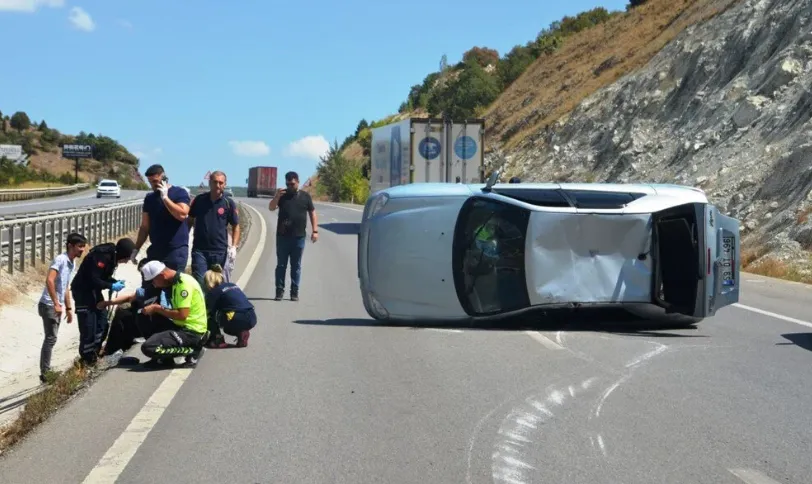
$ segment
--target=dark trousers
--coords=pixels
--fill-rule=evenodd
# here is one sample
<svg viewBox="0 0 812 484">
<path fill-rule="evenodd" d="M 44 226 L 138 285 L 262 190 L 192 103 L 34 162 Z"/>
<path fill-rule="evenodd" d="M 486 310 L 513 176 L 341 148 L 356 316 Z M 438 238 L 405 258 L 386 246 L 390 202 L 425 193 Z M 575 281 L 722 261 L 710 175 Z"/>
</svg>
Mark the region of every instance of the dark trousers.
<svg viewBox="0 0 812 484">
<path fill-rule="evenodd" d="M 157 332 L 165 330 L 174 326 L 171 320 L 159 315 L 148 316 L 138 313 L 137 308 L 131 307 L 126 308 L 118 307 L 110 324 L 110 328 L 105 349 L 107 354 L 112 354 L 119 350 L 127 351 L 135 344 L 134 339 L 139 337 L 144 338 L 148 338 Z"/>
<path fill-rule="evenodd" d="M 85 363 L 92 364 L 97 361 L 101 346 L 108 329 L 107 311 L 98 309 L 94 306 L 79 307 L 77 304 L 76 313 L 80 335 L 79 350 L 80 356 Z"/>
<path fill-rule="evenodd" d="M 50 368 L 53 347 L 54 347 L 57 341 L 57 335 L 60 325 L 60 321 L 55 312 L 54 306 L 50 306 L 43 303 L 38 303 L 38 312 L 43 321 L 44 337 L 43 343 L 41 348 L 40 365 L 41 374 L 44 375 Z"/>
<path fill-rule="evenodd" d="M 218 335 L 222 332 L 231 336 L 239 336 L 240 332 L 251 329 L 257 324 L 256 312 L 253 310 L 234 312 L 236 311 L 217 311 L 209 317 L 209 321 L 208 328 L 212 336 Z"/>
<path fill-rule="evenodd" d="M 201 286 L 204 287 L 204 282 L 203 280 L 205 273 L 211 265 L 218 264 L 225 269 L 225 265 L 227 257 L 227 250 L 225 249 L 219 251 L 209 250 L 202 250 L 193 248 L 191 254 L 192 262 L 192 274 Z"/>
<path fill-rule="evenodd" d="M 298 294 L 301 276 L 301 263 L 304 249 L 306 244 L 305 237 L 277 236 L 276 241 L 277 264 L 275 272 L 275 285 L 277 290 L 284 290 L 285 286 L 285 278 L 288 262 L 290 262 L 291 294 Z"/>
<path fill-rule="evenodd" d="M 145 341 L 141 346 L 142 353 L 152 359 L 156 359 L 173 358 L 179 356 L 187 356 L 191 355 L 200 349 L 202 345 L 204 335 L 191 332 L 184 329 L 167 320 L 168 326 L 160 328 Z"/>
<path fill-rule="evenodd" d="M 147 250 L 147 261 L 157 260 L 161 261 L 169 268 L 179 272 L 184 272 L 189 258 L 189 249 L 188 245 L 172 249 L 166 249 L 160 250 L 153 245 L 151 245 Z"/>
</svg>

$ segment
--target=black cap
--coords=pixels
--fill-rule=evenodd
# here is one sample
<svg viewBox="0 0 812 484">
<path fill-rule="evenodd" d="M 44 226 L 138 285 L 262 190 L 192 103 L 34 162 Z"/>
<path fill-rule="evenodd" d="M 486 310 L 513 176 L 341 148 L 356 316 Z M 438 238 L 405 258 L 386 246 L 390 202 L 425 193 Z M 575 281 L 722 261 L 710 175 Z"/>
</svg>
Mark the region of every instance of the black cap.
<svg viewBox="0 0 812 484">
<path fill-rule="evenodd" d="M 135 250 L 135 243 L 129 238 L 122 238 L 117 242 L 116 247 L 116 259 L 119 260 L 125 259 L 129 259 Z"/>
</svg>

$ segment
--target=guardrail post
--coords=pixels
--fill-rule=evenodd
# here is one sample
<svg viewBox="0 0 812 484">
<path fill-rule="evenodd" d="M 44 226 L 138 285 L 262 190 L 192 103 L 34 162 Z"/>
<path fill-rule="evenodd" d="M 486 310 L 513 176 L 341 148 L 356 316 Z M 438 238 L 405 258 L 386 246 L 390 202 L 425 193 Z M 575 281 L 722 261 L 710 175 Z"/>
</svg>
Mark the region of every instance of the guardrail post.
<svg viewBox="0 0 812 484">
<path fill-rule="evenodd" d="M 41 264 L 45 264 L 47 257 L 46 249 L 47 237 L 47 219 L 41 222 L 42 231 L 42 235 L 40 245 L 40 258 Z"/>
<path fill-rule="evenodd" d="M 36 248 L 37 232 L 37 228 L 38 224 L 34 222 L 35 223 L 31 223 L 31 244 L 30 249 L 31 247 L 30 262 L 32 267 L 36 267 Z"/>
<path fill-rule="evenodd" d="M 9 226 L 8 245 L 8 271 L 12 276 L 14 272 L 14 263 L 16 239 L 15 234 L 15 225 L 13 224 Z"/>
<path fill-rule="evenodd" d="M 26 223 L 23 222 L 20 226 L 20 268 L 20 272 L 25 272 L 25 251 L 26 243 L 25 245 L 26 239 Z"/>
</svg>

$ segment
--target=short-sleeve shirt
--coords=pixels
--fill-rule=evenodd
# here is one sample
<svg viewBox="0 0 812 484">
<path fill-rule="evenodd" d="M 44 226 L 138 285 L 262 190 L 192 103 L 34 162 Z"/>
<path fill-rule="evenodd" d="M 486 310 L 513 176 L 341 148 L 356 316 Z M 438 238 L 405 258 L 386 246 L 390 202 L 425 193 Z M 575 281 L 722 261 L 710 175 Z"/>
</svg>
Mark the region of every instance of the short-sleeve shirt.
<svg viewBox="0 0 812 484">
<path fill-rule="evenodd" d="M 149 239 L 151 245 L 161 252 L 188 246 L 189 240 L 189 229 L 186 222 L 177 220 L 169 211 L 162 200 L 159 192 L 151 192 L 144 197 L 143 211 L 149 215 L 150 223 Z M 170 200 L 177 204 L 181 203 L 190 204 L 190 195 L 183 187 L 171 186 L 168 193 Z"/>
<path fill-rule="evenodd" d="M 277 236 L 303 237 L 306 235 L 306 230 L 308 213 L 314 211 L 315 209 L 312 199 L 309 193 L 298 189 L 295 193 L 288 192 L 279 199 L 278 206 L 279 212 L 277 226 Z"/>
<path fill-rule="evenodd" d="M 64 306 L 65 302 L 65 296 L 75 264 L 68 256 L 67 253 L 62 253 L 53 260 L 48 271 L 56 269 L 57 273 L 55 280 L 55 290 L 59 304 Z M 49 306 L 55 306 L 51 298 L 46 284 L 39 302 L 43 303 Z"/>
<path fill-rule="evenodd" d="M 192 202 L 189 215 L 194 218 L 194 233 L 193 248 L 201 250 L 214 251 L 225 251 L 228 247 L 228 225 L 235 226 L 239 224 L 239 212 L 232 198 L 223 196 L 216 200 L 212 200 L 208 192 L 196 196 Z"/>
<path fill-rule="evenodd" d="M 179 280 L 172 287 L 171 305 L 173 309 L 181 309 L 188 308 L 190 311 L 188 317 L 184 321 L 173 320 L 175 324 L 196 333 L 202 334 L 206 332 L 208 325 L 206 306 L 203 292 L 198 282 L 192 275 L 184 273 L 179 273 Z"/>
</svg>

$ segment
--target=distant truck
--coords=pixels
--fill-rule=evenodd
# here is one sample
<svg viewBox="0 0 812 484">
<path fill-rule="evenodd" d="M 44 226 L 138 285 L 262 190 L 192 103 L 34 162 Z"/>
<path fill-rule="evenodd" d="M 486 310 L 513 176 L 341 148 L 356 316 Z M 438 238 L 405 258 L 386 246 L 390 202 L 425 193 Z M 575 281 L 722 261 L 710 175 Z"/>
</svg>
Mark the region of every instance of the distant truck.
<svg viewBox="0 0 812 484">
<path fill-rule="evenodd" d="M 277 167 L 259 167 L 250 167 L 247 188 L 247 196 L 255 198 L 261 196 L 266 196 L 273 197 L 277 189 Z"/>
<path fill-rule="evenodd" d="M 485 182 L 483 146 L 485 123 L 484 119 L 472 119 L 461 122 L 450 122 L 436 118 L 410 118 L 372 129 L 371 156 L 370 194 L 397 185 L 424 182 L 481 183 Z"/>
</svg>

